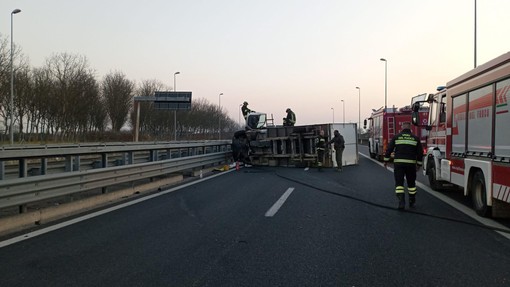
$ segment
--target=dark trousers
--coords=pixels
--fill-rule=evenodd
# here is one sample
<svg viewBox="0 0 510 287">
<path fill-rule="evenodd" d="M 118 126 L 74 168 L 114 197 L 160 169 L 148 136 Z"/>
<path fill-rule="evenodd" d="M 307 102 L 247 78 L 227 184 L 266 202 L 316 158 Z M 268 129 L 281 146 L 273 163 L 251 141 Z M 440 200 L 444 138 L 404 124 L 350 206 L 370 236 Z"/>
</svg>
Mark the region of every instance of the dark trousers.
<svg viewBox="0 0 510 287">
<path fill-rule="evenodd" d="M 318 166 L 322 166 L 324 162 L 324 156 L 325 152 L 324 149 L 319 149 L 318 147 L 317 152 L 317 158 Z"/>
<path fill-rule="evenodd" d="M 343 159 L 342 159 L 344 148 L 340 148 L 336 149 L 335 147 L 335 158 L 337 163 L 337 167 L 338 169 L 342 169 L 343 163 Z"/>
<path fill-rule="evenodd" d="M 394 163 L 394 175 L 396 190 L 395 188 L 396 195 L 405 193 L 404 186 L 404 178 L 406 178 L 409 195 L 413 195 L 416 194 L 416 164 Z"/>
</svg>

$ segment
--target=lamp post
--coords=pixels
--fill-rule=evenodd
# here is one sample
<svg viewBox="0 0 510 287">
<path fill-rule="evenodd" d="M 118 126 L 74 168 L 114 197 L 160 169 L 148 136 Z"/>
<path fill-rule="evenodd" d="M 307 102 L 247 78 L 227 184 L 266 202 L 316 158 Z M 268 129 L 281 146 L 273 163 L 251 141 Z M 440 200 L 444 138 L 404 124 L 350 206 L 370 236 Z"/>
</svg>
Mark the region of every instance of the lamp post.
<svg viewBox="0 0 510 287">
<path fill-rule="evenodd" d="M 333 122 L 334 124 L 334 118 L 335 120 L 334 113 L 334 109 L 335 108 L 331 107 L 333 118 L 332 124 Z"/>
<path fill-rule="evenodd" d="M 177 139 L 177 133 L 176 116 L 176 110 L 174 110 L 174 141 L 178 140 Z M 174 75 L 174 92 L 176 92 L 176 75 L 180 74 L 180 72 L 175 72 Z"/>
<path fill-rule="evenodd" d="M 243 104 L 240 104 L 239 107 L 239 123 L 242 128 L 241 117 L 241 108 Z"/>
<path fill-rule="evenodd" d="M 358 91 L 359 100 L 358 107 L 359 112 L 358 115 L 358 134 L 361 134 L 360 116 L 361 105 L 360 104 L 360 91 L 361 91 L 360 87 L 356 87 L 356 88 Z"/>
<path fill-rule="evenodd" d="M 387 105 L 387 60 L 383 58 L 380 59 L 380 60 L 385 62 L 385 100 L 384 111 L 386 111 Z"/>
<path fill-rule="evenodd" d="M 477 1 L 475 0 L 474 3 L 474 41 L 474 66 L 476 69 L 477 65 Z"/>
<path fill-rule="evenodd" d="M 10 124 L 9 128 L 10 132 L 10 143 L 12 146 L 14 142 L 13 133 L 14 110 L 14 79 L 13 58 L 13 15 L 18 13 L 22 11 L 20 9 L 16 9 L 11 12 L 11 51 L 10 55 L 11 81 L 11 89 L 9 106 L 10 112 Z"/>
<path fill-rule="evenodd" d="M 221 140 L 221 97 L 223 94 L 224 93 L 220 93 L 219 96 L 219 115 L 218 124 L 219 128 L 218 132 L 219 136 L 219 140 Z"/>
<path fill-rule="evenodd" d="M 345 124 L 345 104 L 344 100 L 341 100 L 341 101 L 343 105 L 343 124 Z"/>
</svg>

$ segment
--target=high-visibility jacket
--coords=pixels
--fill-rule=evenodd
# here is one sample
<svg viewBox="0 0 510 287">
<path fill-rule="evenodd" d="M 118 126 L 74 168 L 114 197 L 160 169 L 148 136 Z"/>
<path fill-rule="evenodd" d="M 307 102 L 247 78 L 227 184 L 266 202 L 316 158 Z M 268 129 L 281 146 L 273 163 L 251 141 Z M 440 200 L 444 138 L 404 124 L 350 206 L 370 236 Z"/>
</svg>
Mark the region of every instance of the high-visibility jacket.
<svg viewBox="0 0 510 287">
<path fill-rule="evenodd" d="M 419 138 L 413 134 L 410 129 L 403 129 L 402 132 L 394 136 L 390 142 L 387 148 L 385 153 L 384 160 L 386 162 L 390 160 L 391 153 L 395 151 L 393 163 L 406 163 L 413 164 L 422 165 L 423 149 Z"/>
<path fill-rule="evenodd" d="M 317 150 L 325 150 L 326 145 L 326 141 L 325 137 L 324 137 L 320 135 L 319 135 L 316 140 L 316 146 Z"/>
</svg>

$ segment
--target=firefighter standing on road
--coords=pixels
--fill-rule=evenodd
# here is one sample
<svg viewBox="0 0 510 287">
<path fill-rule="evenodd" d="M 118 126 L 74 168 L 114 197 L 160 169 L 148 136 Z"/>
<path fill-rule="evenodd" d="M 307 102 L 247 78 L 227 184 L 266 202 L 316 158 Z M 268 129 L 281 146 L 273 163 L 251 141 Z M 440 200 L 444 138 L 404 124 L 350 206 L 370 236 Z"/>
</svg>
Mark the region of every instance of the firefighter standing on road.
<svg viewBox="0 0 510 287">
<path fill-rule="evenodd" d="M 399 200 L 398 210 L 401 210 L 405 208 L 405 200 L 404 177 L 406 178 L 409 197 L 409 207 L 414 207 L 416 200 L 416 194 L 417 190 L 415 180 L 416 182 L 416 172 L 422 164 L 423 151 L 420 139 L 411 132 L 411 124 L 405 121 L 402 125 L 402 131 L 393 137 L 385 153 L 384 160 L 384 165 L 386 168 L 392 152 L 394 151 L 394 169 L 395 189 L 396 195 Z"/>
<path fill-rule="evenodd" d="M 332 142 L 335 150 L 335 157 L 337 164 L 337 170 L 341 172 L 343 170 L 342 167 L 343 165 L 342 160 L 343 152 L 345 148 L 345 141 L 343 137 L 338 130 L 335 130 L 333 139 L 331 139 L 328 143 L 329 146 Z"/>
<path fill-rule="evenodd" d="M 320 130 L 318 137 L 316 140 L 317 160 L 317 162 L 318 170 L 321 171 L 323 164 L 325 152 L 326 145 L 326 141 L 325 134 L 324 130 Z"/>
<path fill-rule="evenodd" d="M 294 126 L 296 122 L 296 117 L 294 112 L 289 108 L 287 108 L 286 111 L 287 115 L 286 118 L 283 119 L 284 122 L 283 123 L 284 126 Z"/>
</svg>

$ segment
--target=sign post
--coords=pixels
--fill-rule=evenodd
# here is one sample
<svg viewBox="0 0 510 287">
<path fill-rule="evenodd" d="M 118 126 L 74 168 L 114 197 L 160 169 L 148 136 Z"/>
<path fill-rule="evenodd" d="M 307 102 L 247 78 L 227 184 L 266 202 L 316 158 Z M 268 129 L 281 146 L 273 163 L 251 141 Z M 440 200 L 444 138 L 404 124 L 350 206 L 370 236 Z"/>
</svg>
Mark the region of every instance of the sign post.
<svg viewBox="0 0 510 287">
<path fill-rule="evenodd" d="M 159 110 L 172 110 L 175 112 L 178 110 L 191 110 L 191 106 L 192 92 L 186 92 L 182 91 L 178 92 L 172 91 L 156 91 L 154 96 L 142 96 L 134 97 L 134 101 L 136 112 L 135 136 L 134 141 L 138 142 L 139 127 L 140 107 L 139 102 L 152 102 L 154 109 Z M 174 117 L 174 140 L 177 140 L 176 123 L 176 117 Z"/>
</svg>

